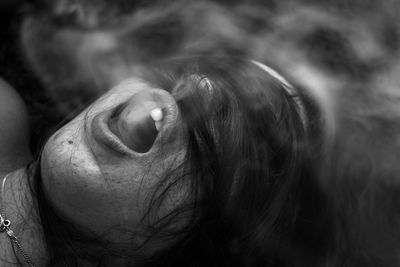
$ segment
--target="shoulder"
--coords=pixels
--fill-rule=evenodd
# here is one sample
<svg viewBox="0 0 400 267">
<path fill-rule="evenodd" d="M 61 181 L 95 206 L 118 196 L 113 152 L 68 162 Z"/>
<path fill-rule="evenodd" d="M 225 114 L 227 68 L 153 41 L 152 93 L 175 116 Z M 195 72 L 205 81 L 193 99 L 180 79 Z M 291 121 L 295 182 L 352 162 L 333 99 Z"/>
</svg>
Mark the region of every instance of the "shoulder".
<svg viewBox="0 0 400 267">
<path fill-rule="evenodd" d="M 28 163 L 31 159 L 31 155 L 29 147 L 30 131 L 28 113 L 24 102 L 18 94 L 10 85 L 0 78 L 0 172 L 9 172 Z"/>
</svg>

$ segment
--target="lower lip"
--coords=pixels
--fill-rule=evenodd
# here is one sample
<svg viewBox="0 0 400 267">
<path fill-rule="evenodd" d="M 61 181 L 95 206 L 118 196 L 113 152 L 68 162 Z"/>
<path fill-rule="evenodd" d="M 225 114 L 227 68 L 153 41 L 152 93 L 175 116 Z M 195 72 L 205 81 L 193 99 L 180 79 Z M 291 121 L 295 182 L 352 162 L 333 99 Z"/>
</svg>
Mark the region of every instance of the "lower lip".
<svg viewBox="0 0 400 267">
<path fill-rule="evenodd" d="M 126 155 L 130 153 L 130 149 L 122 143 L 118 137 L 111 131 L 108 125 L 108 122 L 112 114 L 111 112 L 103 112 L 96 115 L 93 119 L 91 125 L 91 132 L 94 139 L 100 144 L 104 146 L 108 149 L 117 152 L 121 154 Z"/>
</svg>

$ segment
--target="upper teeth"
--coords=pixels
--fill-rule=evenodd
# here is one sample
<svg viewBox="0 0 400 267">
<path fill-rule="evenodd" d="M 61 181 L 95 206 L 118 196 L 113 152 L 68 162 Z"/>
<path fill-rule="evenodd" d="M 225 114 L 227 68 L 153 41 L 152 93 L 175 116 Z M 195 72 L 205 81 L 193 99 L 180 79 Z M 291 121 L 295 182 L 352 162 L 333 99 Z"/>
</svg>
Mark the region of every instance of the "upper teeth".
<svg viewBox="0 0 400 267">
<path fill-rule="evenodd" d="M 150 113 L 151 117 L 156 121 L 161 121 L 163 118 L 163 114 L 161 109 L 159 108 L 155 108 L 157 109 L 153 109 Z"/>
<path fill-rule="evenodd" d="M 150 113 L 151 116 L 155 122 L 156 129 L 159 131 L 160 131 L 162 125 L 163 113 L 161 109 L 162 108 L 155 108 L 157 109 L 153 109 Z"/>
</svg>

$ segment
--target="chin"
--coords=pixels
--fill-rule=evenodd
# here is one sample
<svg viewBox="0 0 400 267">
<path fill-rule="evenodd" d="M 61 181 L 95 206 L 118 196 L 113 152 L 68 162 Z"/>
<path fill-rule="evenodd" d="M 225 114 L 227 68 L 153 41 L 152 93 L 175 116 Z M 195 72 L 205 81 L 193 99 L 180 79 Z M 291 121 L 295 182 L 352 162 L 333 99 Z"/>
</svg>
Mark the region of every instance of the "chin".
<svg viewBox="0 0 400 267">
<path fill-rule="evenodd" d="M 90 174 L 92 176 L 101 174 L 100 169 L 97 165 L 95 157 L 92 153 L 92 151 L 86 140 L 86 136 L 84 122 L 79 115 L 78 117 L 57 131 L 46 143 L 42 155 L 42 161 L 41 165 L 43 170 L 50 174 L 50 176 L 57 177 L 57 179 L 66 176 L 75 175 L 83 171 L 86 175 Z"/>
</svg>

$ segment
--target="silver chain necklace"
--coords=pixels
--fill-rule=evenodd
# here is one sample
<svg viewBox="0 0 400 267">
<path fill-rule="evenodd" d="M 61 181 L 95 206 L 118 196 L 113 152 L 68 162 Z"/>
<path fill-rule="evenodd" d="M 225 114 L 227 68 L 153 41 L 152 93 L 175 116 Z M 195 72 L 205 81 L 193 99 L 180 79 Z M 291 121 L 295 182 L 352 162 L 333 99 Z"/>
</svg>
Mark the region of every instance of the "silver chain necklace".
<svg viewBox="0 0 400 267">
<path fill-rule="evenodd" d="M 15 244 L 18 250 L 27 263 L 30 267 L 35 267 L 35 266 L 33 262 L 29 256 L 25 253 L 18 239 L 12 229 L 10 228 L 11 224 L 10 220 L 6 219 L 5 211 L 4 210 L 3 203 L 4 189 L 6 181 L 9 175 L 8 173 L 2 180 L 0 199 L 0 233 L 5 232 L 6 232 L 11 241 Z"/>
</svg>

